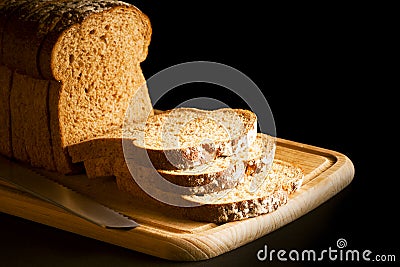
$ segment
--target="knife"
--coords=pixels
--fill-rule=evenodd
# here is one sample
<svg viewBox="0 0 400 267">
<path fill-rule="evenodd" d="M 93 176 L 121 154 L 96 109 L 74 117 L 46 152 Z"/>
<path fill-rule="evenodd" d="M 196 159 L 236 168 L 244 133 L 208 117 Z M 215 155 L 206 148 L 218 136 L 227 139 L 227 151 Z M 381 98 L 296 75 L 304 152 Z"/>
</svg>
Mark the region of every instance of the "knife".
<svg viewBox="0 0 400 267">
<path fill-rule="evenodd" d="M 62 208 L 78 216 L 104 228 L 123 229 L 131 229 L 140 225 L 128 217 L 127 217 L 101 204 L 62 185 L 51 180 L 36 172 L 4 158 L 0 156 L 0 179 L 10 183 L 18 188 L 44 200 Z"/>
</svg>

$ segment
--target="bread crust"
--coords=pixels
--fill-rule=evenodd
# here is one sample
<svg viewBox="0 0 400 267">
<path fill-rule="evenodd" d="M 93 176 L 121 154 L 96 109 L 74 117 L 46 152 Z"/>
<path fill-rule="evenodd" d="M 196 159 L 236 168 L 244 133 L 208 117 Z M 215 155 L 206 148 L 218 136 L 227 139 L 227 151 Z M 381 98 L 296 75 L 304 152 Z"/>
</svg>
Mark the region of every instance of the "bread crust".
<svg viewBox="0 0 400 267">
<path fill-rule="evenodd" d="M 237 160 L 231 160 L 227 165 L 217 169 L 218 170 L 207 170 L 209 167 L 214 165 L 213 163 L 207 164 L 208 166 L 203 171 L 199 172 L 192 172 L 189 170 L 185 170 L 181 171 L 179 170 L 172 171 L 162 170 L 157 170 L 160 175 L 167 180 L 172 183 L 180 186 L 189 187 L 202 187 L 206 186 L 210 189 L 207 190 L 216 191 L 222 190 L 225 188 L 231 188 L 235 186 L 240 180 L 239 178 L 244 176 L 245 171 L 245 167 L 244 162 Z M 197 192 L 200 193 L 207 193 L 205 192 Z"/>
<path fill-rule="evenodd" d="M 29 89 L 32 89 L 32 85 L 30 82 L 29 77 L 18 73 L 14 72 L 13 78 L 13 82 L 10 94 L 10 106 L 12 123 L 11 124 L 12 141 L 13 151 L 13 156 L 14 158 L 23 162 L 30 163 L 30 159 L 27 151 L 26 138 L 25 138 L 27 134 L 25 126 L 25 119 L 28 115 L 28 110 L 25 102 L 27 97 L 29 97 Z M 25 89 L 28 85 L 28 90 Z"/>
<path fill-rule="evenodd" d="M 219 224 L 229 222 L 255 217 L 261 215 L 270 213 L 276 210 L 281 206 L 287 203 L 288 199 L 288 193 L 282 190 L 277 190 L 271 194 L 263 197 L 253 199 L 221 204 L 209 204 L 188 208 L 177 208 L 182 210 L 183 215 L 191 220 L 211 222 Z"/>
<path fill-rule="evenodd" d="M 0 64 L 0 154 L 4 155 L 12 159 L 13 153 L 12 149 L 11 126 L 11 120 L 10 97 L 10 93 L 12 85 L 13 72 L 5 66 Z"/>
<path fill-rule="evenodd" d="M 49 126 L 49 119 L 47 102 L 49 81 L 32 78 L 33 77 L 14 72 L 11 92 L 10 95 L 11 127 L 13 154 L 14 158 L 30 164 L 35 167 L 42 167 L 53 171 L 55 170 L 51 140 Z"/>
<path fill-rule="evenodd" d="M 70 156 L 69 156 L 67 148 L 63 144 L 63 136 L 59 119 L 60 109 L 63 106 L 60 106 L 60 96 L 62 89 L 62 83 L 52 80 L 49 85 L 48 99 L 49 113 L 50 118 L 49 123 L 50 130 L 53 150 L 54 161 L 57 172 L 64 174 L 70 174 L 81 173 L 84 169 L 82 164 L 74 164 Z"/>
<path fill-rule="evenodd" d="M 42 78 L 38 70 L 37 59 L 39 48 L 43 40 L 47 33 L 52 16 L 60 3 L 65 2 L 61 0 L 57 2 L 53 1 L 42 1 L 34 0 L 32 1 L 22 1 L 17 10 L 16 10 L 10 15 L 4 28 L 3 43 L 3 63 L 12 69 L 16 69 L 19 73 L 29 75 L 35 78 Z"/>
<path fill-rule="evenodd" d="M 30 1 L 28 0 L 4 0 L 0 2 L 0 64 L 3 64 L 3 56 L 5 52 L 3 46 L 3 44 L 5 40 L 4 35 L 4 31 L 7 23 L 10 17 L 19 9 L 21 5 L 26 3 Z"/>
</svg>

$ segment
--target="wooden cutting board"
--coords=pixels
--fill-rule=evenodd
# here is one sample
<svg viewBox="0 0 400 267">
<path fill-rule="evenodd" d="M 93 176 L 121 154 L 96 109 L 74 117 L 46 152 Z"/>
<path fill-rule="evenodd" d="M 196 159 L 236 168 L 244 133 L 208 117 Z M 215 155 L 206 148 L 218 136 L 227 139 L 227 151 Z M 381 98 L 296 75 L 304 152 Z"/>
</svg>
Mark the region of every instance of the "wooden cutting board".
<svg viewBox="0 0 400 267">
<path fill-rule="evenodd" d="M 0 182 L 0 211 L 40 223 L 134 250 L 166 259 L 182 261 L 193 261 L 209 259 L 239 247 L 263 236 L 304 215 L 330 198 L 340 191 L 350 183 L 354 175 L 354 167 L 351 161 L 344 155 L 334 151 L 286 140 L 278 139 L 276 158 L 297 164 L 302 167 L 305 173 L 305 178 L 302 188 L 290 197 L 288 203 L 272 213 L 246 220 L 218 225 L 211 223 L 196 222 L 181 218 L 172 217 L 155 208 L 137 202 L 124 193 L 119 192 L 112 178 L 97 179 L 89 180 L 85 175 L 73 176 L 61 176 L 51 173 L 46 174 L 53 178 L 61 181 L 64 185 L 89 196 L 101 203 L 130 216 L 141 225 L 133 230 L 119 230 L 102 228 L 67 212 L 62 209 L 26 193 L 20 191 L 5 182 Z"/>
</svg>

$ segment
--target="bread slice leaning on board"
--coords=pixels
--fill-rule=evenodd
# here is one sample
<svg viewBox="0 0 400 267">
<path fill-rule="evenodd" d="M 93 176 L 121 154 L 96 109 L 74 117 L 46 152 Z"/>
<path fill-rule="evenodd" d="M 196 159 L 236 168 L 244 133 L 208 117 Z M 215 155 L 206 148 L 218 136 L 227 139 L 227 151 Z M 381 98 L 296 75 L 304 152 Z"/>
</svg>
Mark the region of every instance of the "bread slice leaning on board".
<svg viewBox="0 0 400 267">
<path fill-rule="evenodd" d="M 154 113 L 140 64 L 147 56 L 152 31 L 149 18 L 134 6 L 120 1 L 110 0 L 89 1 L 85 0 L 66 1 L 26 0 L 3 0 L 0 4 L 0 32 L 2 37 L 0 43 L 0 97 L 0 130 L 0 153 L 6 156 L 35 166 L 66 174 L 82 171 L 79 164 L 73 164 L 66 148 L 70 145 L 86 141 L 103 134 L 110 128 L 121 128 L 129 106 L 131 118 L 141 122 Z"/>
</svg>

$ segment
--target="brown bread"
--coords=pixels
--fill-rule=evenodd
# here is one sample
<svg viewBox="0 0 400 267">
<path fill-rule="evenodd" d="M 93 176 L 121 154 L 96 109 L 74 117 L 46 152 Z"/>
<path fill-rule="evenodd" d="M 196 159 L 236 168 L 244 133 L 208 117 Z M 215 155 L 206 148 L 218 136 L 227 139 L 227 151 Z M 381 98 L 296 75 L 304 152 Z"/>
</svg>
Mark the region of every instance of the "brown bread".
<svg viewBox="0 0 400 267">
<path fill-rule="evenodd" d="M 66 174 L 80 170 L 72 163 L 67 150 L 67 146 L 95 138 L 114 127 L 122 127 L 131 99 L 137 104 L 130 107 L 130 118 L 141 122 L 154 113 L 140 65 L 147 55 L 147 51 L 151 36 L 151 27 L 147 16 L 132 5 L 120 1 L 108 0 L 92 1 L 84 0 L 76 1 L 50 0 L 17 1 L 7 0 L 0 3 L 1 62 L 17 74 L 12 82 L 11 102 L 7 103 L 6 97 L 2 100 L 5 106 L 11 105 L 11 126 L 11 130 L 11 134 L 16 141 L 15 150 L 17 159 L 31 163 L 30 153 L 37 159 L 37 152 L 27 153 L 42 139 L 36 135 L 37 131 L 31 132 L 26 140 L 23 133 L 28 126 L 17 127 L 23 123 L 22 116 L 32 113 L 39 112 L 42 119 L 37 122 L 37 128 L 42 127 L 43 131 L 49 132 L 53 158 L 53 164 L 42 157 L 35 165 Z M 47 112 L 43 117 L 42 110 L 32 110 L 35 103 L 42 103 L 47 100 Z M 4 109 L 1 119 L 6 122 L 8 111 Z M 6 96 L 7 90 L 3 87 L 1 92 Z M 33 83 L 29 82 L 30 78 L 38 79 Z M 35 90 L 34 97 L 28 89 Z M 43 153 L 48 152 L 47 145 Z M 28 101 L 27 96 L 33 97 Z M 146 89 L 140 91 L 141 86 Z"/>
</svg>

